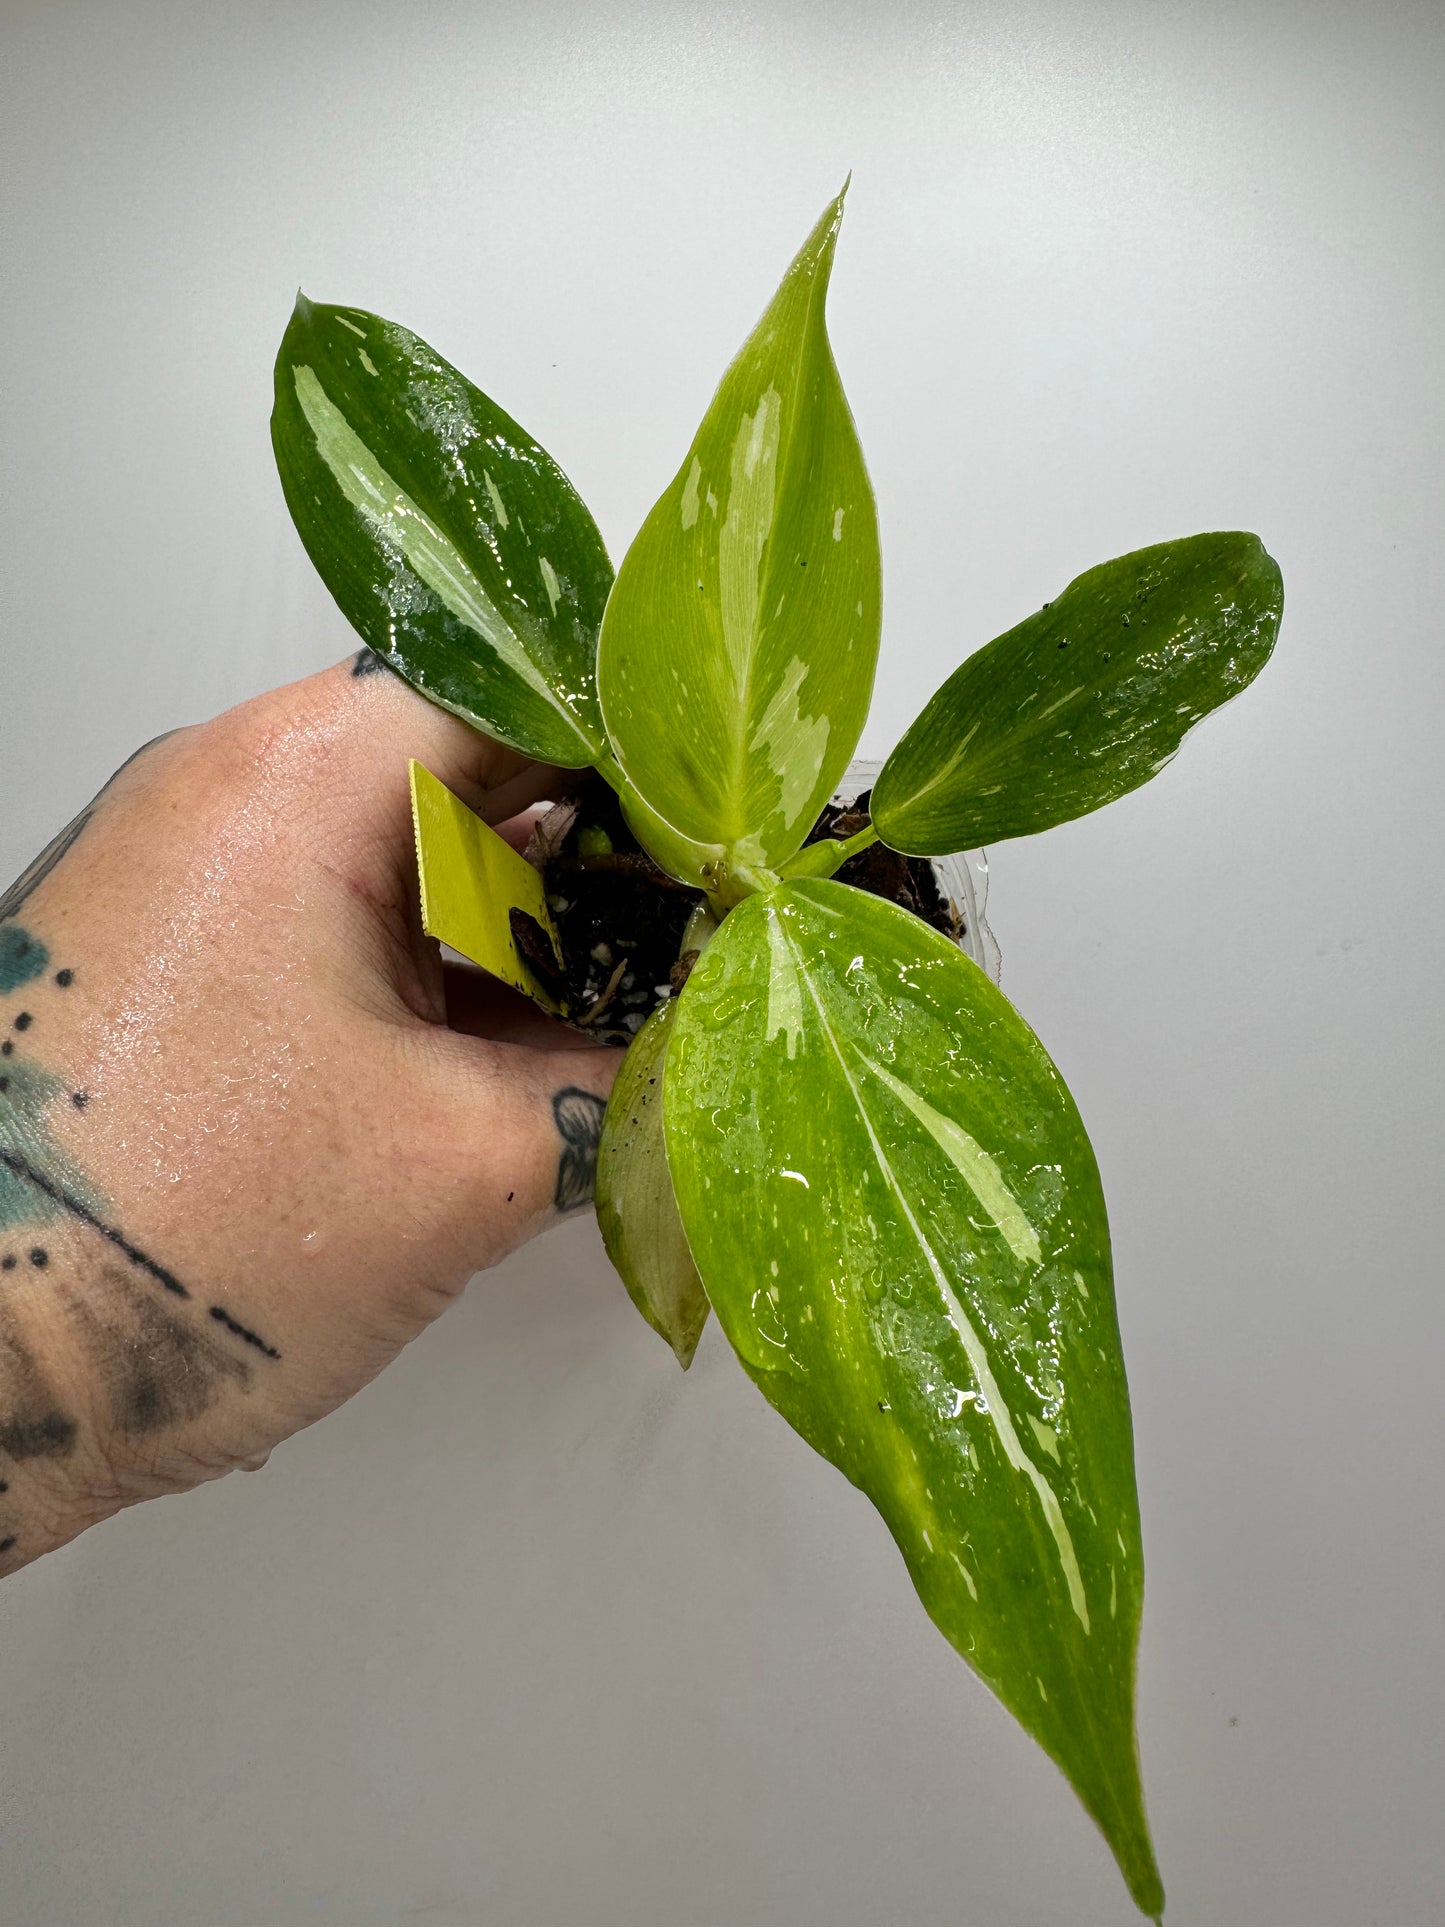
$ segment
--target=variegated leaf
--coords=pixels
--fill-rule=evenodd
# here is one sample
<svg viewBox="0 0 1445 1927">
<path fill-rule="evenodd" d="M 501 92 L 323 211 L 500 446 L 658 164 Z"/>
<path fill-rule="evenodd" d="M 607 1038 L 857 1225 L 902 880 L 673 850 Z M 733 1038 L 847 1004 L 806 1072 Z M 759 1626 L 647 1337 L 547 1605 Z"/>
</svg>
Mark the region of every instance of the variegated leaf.
<svg viewBox="0 0 1445 1927">
<path fill-rule="evenodd" d="M 891 847 L 917 854 L 939 854 L 1038 831 L 1093 810 L 1143 784 L 1165 765 L 1193 725 L 1246 687 L 1271 655 L 1283 607 L 1280 569 L 1253 534 L 1214 532 L 1162 544 L 1115 559 L 1080 576 L 1053 602 L 968 658 L 933 697 L 884 765 L 871 797 L 873 824 Z"/>
<path fill-rule="evenodd" d="M 667 1153 L 687 1237 L 710 1301 L 745 1368 L 780 1412 L 874 1501 L 893 1533 L 928 1612 L 965 1658 L 1061 1766 L 1109 1840 L 1138 1905 L 1156 1915 L 1163 1899 L 1145 1820 L 1134 1734 L 1134 1675 L 1143 1579 L 1129 1407 L 1113 1298 L 1108 1231 L 1095 1159 L 1068 1090 L 1032 1032 L 985 976 L 948 941 L 896 906 L 832 882 L 802 881 L 749 899 L 729 916 L 699 961 L 679 1002 L 665 1080 Z"/>
<path fill-rule="evenodd" d="M 599 686 L 609 734 L 627 779 L 667 824 L 700 845 L 723 844 L 731 867 L 776 866 L 799 847 L 849 761 L 867 711 L 880 629 L 880 574 L 875 510 L 858 440 L 827 341 L 824 306 L 843 201 L 831 203 L 791 267 L 767 312 L 722 381 L 683 465 L 628 551 L 607 609 L 599 652 Z"/>
<path fill-rule="evenodd" d="M 317 305 L 299 297 L 276 364 L 273 442 L 288 506 L 313 562 L 347 617 L 377 654 L 430 699 L 526 754 L 571 768 L 596 762 L 606 745 L 595 688 L 595 645 L 613 573 L 594 521 L 555 462 L 515 421 L 414 334 L 363 310 Z"/>
</svg>

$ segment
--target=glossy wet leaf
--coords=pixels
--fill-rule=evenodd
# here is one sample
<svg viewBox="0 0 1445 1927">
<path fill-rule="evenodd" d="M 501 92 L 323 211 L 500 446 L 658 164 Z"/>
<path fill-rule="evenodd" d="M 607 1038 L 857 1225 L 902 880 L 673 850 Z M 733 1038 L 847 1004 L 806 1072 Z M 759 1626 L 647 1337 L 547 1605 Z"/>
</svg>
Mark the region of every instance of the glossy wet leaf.
<svg viewBox="0 0 1445 1927">
<path fill-rule="evenodd" d="M 663 1072 L 678 1003 L 669 1001 L 656 1010 L 634 1039 L 616 1077 L 604 1120 L 597 1158 L 596 1209 L 604 1246 L 637 1308 L 650 1325 L 669 1342 L 684 1370 L 690 1365 L 710 1309 L 690 1253 L 675 1201 L 663 1137 Z"/>
<path fill-rule="evenodd" d="M 744 1367 L 790 1424 L 872 1498 L 898 1543 L 924 1604 L 945 1635 L 1060 1765 L 1107 1836 L 1138 1904 L 1151 1915 L 1163 1905 L 1141 1800 L 1132 1699 L 1143 1581 L 1130 1414 L 1113 1298 L 1108 1231 L 1096 1164 L 1073 1101 L 1038 1040 L 988 979 L 946 939 L 897 907 L 830 881 L 802 881 L 743 903 L 705 950 L 679 1002 L 666 1076 L 665 1129 L 679 1208 L 708 1296 Z"/>
<path fill-rule="evenodd" d="M 683 465 L 628 551 L 605 615 L 598 677 L 609 733 L 627 777 L 667 822 L 700 844 L 723 843 L 733 863 L 775 865 L 799 847 L 849 761 L 867 710 L 879 640 L 880 580 L 876 515 L 859 445 L 826 336 L 824 310 L 842 199 L 828 208 L 792 265 L 770 307 L 722 381 Z"/>
<path fill-rule="evenodd" d="M 276 366 L 273 442 L 288 505 L 307 551 L 341 608 L 368 644 L 421 693 L 525 754 L 573 768 L 595 761 L 604 740 L 595 687 L 596 640 L 613 572 L 591 516 L 553 460 L 514 420 L 413 333 L 361 310 L 313 304 L 301 297 L 282 343 Z"/>
<path fill-rule="evenodd" d="M 1282 588 L 1279 569 L 1253 534 L 1215 532 L 1158 545 L 1108 562 L 1075 579 L 1055 601 L 969 657 L 938 691 L 889 758 L 873 790 L 872 817 L 883 839 L 906 853 L 937 854 L 1038 831 L 1088 812 L 1143 784 L 1172 757 L 1188 729 L 1251 682 L 1269 658 L 1281 618 Z"/>
</svg>

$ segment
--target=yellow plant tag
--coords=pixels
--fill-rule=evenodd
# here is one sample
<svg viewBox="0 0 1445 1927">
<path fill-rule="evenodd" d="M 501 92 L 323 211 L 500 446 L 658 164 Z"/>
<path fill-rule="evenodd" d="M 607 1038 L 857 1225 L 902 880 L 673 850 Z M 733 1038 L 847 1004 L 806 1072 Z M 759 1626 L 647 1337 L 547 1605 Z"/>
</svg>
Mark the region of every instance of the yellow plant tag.
<svg viewBox="0 0 1445 1927">
<path fill-rule="evenodd" d="M 531 975 L 517 950 L 510 928 L 509 911 L 515 906 L 544 928 L 560 958 L 560 948 L 539 872 L 426 769 L 413 759 L 409 766 L 424 929 L 428 933 L 554 1013 L 561 1008 Z"/>
</svg>

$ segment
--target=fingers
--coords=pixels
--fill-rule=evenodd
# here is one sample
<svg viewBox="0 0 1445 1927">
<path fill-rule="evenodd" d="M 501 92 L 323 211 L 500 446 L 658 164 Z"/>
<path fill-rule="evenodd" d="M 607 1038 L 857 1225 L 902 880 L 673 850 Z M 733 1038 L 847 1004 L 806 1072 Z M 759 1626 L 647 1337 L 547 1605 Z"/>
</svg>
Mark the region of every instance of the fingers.
<svg viewBox="0 0 1445 1927">
<path fill-rule="evenodd" d="M 519 848 L 524 845 L 535 817 L 543 813 L 534 806 L 556 802 L 569 793 L 585 774 L 584 770 L 566 769 L 542 763 L 531 763 L 515 775 L 491 789 L 479 792 L 479 801 L 472 801 L 470 806 Z"/>
<path fill-rule="evenodd" d="M 421 933 L 407 764 L 414 757 L 487 821 L 505 824 L 513 837 L 523 830 L 518 814 L 575 780 L 493 741 L 421 697 L 370 653 L 244 703 L 196 732 L 180 782 L 191 817 L 204 804 L 216 818 L 209 833 L 234 845 L 239 825 L 253 825 L 257 847 L 257 892 L 283 883 L 285 900 L 308 905 L 303 937 L 326 961 L 326 968 L 370 1007 L 378 994 L 433 1022 L 442 1022 L 440 966 Z M 359 660 L 379 666 L 358 675 Z"/>
<path fill-rule="evenodd" d="M 474 966 L 446 962 L 443 966 L 446 1019 L 452 1029 L 462 1034 L 562 1053 L 596 1049 L 595 1040 L 551 1017 L 528 997 Z"/>
<path fill-rule="evenodd" d="M 501 836 L 511 847 L 520 852 L 524 851 L 539 820 L 546 815 L 549 805 L 543 800 L 526 807 L 516 814 L 496 821 L 493 825 Z M 569 776 L 576 772 L 553 772 L 558 775 Z M 493 801 L 499 804 L 503 800 L 494 796 Z M 541 770 L 545 767 L 538 765 L 536 769 Z"/>
<path fill-rule="evenodd" d="M 368 651 L 377 669 L 357 673 L 359 658 L 324 674 L 335 683 L 334 697 L 354 709 L 357 727 L 371 745 L 373 754 L 401 764 L 406 757 L 418 760 L 487 822 L 496 823 L 519 813 L 533 803 L 560 795 L 576 775 L 539 763 L 491 739 L 419 695 Z"/>
<path fill-rule="evenodd" d="M 426 1148 L 425 1166 L 438 1233 L 454 1253 L 461 1277 L 492 1264 L 560 1216 L 586 1207 L 592 1202 L 597 1150 L 608 1095 L 624 1052 L 596 1047 L 556 1050 L 473 1039 L 453 1032 L 432 1032 L 428 1108 L 435 1142 Z"/>
<path fill-rule="evenodd" d="M 576 774 L 554 771 L 493 742 L 419 696 L 389 670 L 358 674 L 349 662 L 234 712 L 229 725 L 239 736 L 238 778 L 263 770 L 267 784 L 295 790 L 298 821 L 285 857 L 287 879 L 314 860 L 321 875 L 306 895 L 323 980 L 346 993 L 336 1006 L 348 1020 L 381 1018 L 381 1030 L 367 1033 L 387 1055 L 384 1068 L 369 1064 L 368 1082 L 397 1094 L 381 1119 L 388 1186 L 429 1230 L 430 1273 L 460 1284 L 565 1213 L 589 1205 L 605 1102 L 622 1055 L 562 1032 L 545 1016 L 472 971 L 458 977 L 447 1009 L 435 949 L 420 939 L 405 761 L 414 757 L 485 818 L 519 832 L 515 820 L 533 801 L 560 793 Z M 400 993 L 400 1009 L 373 995 L 377 981 Z M 270 836 L 271 863 L 281 844 Z"/>
</svg>

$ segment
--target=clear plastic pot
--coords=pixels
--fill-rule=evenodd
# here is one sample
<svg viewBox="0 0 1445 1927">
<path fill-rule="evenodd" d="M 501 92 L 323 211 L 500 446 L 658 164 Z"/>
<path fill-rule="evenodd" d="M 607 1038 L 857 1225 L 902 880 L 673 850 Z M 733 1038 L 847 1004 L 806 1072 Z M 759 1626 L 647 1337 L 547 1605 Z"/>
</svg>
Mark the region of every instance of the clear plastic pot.
<svg viewBox="0 0 1445 1927">
<path fill-rule="evenodd" d="M 958 944 L 996 984 L 1000 979 L 1000 950 L 987 921 L 988 866 L 985 852 L 981 849 L 933 858 L 933 870 L 941 891 L 952 906 L 963 927 Z M 841 807 L 850 809 L 858 796 L 872 789 L 882 769 L 881 761 L 854 760 L 832 802 Z"/>
</svg>

